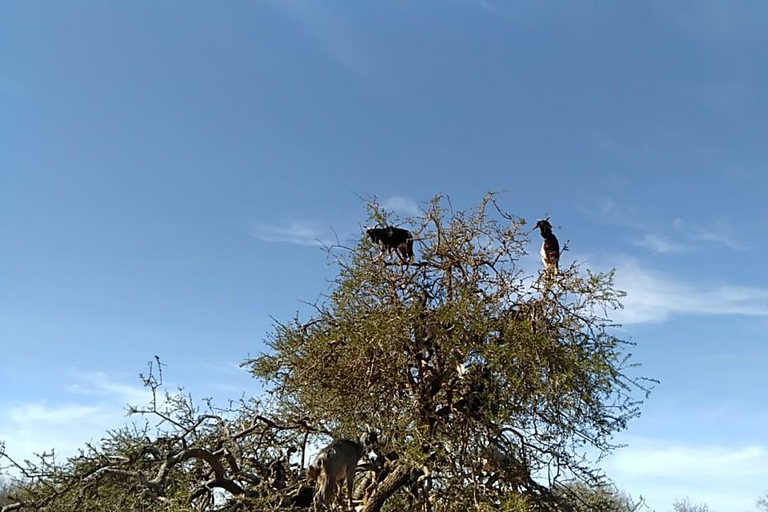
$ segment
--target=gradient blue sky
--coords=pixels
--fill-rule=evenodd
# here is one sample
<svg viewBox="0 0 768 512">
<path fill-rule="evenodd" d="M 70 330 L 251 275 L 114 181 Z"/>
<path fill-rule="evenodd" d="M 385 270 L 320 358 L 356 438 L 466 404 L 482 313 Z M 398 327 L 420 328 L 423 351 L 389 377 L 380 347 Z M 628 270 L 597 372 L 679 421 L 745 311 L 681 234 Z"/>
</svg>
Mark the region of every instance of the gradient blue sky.
<svg viewBox="0 0 768 512">
<path fill-rule="evenodd" d="M 768 280 L 763 263 L 766 246 L 766 157 L 768 3 L 721 0 L 628 2 L 448 0 L 441 2 L 386 1 L 128 2 L 6 0 L 0 4 L 0 434 L 16 457 L 56 445 L 65 453 L 123 421 L 123 404 L 145 399 L 136 375 L 156 353 L 168 364 L 167 381 L 188 387 L 196 397 L 233 398 L 259 390 L 237 363 L 261 350 L 271 316 L 286 320 L 325 290 L 332 271 L 315 241 L 339 233 L 342 240 L 354 240 L 365 217 L 361 196 L 374 195 L 405 214 L 438 192 L 447 193 L 457 207 L 470 207 L 489 189 L 504 190 L 500 201 L 512 213 L 531 219 L 550 212 L 560 238 L 572 240 L 567 255 L 600 268 L 618 268 L 618 285 L 629 293 L 619 319 L 645 374 L 663 382 L 619 441 L 630 445 L 603 463 L 620 488 L 644 496 L 656 511 L 670 510 L 673 499 L 687 496 L 720 512 L 749 510 L 768 487 L 768 445 L 765 385 Z"/>
</svg>

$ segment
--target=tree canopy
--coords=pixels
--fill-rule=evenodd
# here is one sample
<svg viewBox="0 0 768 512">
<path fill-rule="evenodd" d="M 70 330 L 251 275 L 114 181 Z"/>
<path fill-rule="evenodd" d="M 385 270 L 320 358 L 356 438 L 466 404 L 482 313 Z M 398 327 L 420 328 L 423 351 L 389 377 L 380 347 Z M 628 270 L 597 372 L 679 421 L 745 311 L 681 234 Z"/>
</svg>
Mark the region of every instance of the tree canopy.
<svg viewBox="0 0 768 512">
<path fill-rule="evenodd" d="M 361 465 L 355 494 L 360 511 L 599 510 L 587 502 L 600 497 L 583 489 L 599 489 L 605 484 L 598 460 L 615 448 L 611 438 L 637 416 L 647 380 L 635 375 L 627 343 L 619 338 L 609 315 L 619 307 L 623 293 L 614 288 L 613 272 L 600 273 L 574 262 L 552 275 L 530 265 L 528 223 L 502 210 L 494 194 L 488 194 L 471 210 L 454 210 L 448 198 L 437 196 L 416 217 L 400 219 L 371 200 L 368 223 L 408 227 L 415 241 L 413 262 L 383 257 L 363 233 L 354 247 L 335 245 L 326 248 L 338 273 L 325 294 L 313 305 L 308 316 L 277 322 L 267 340 L 268 351 L 242 363 L 266 389 L 263 395 L 234 403 L 223 409 L 197 406 L 182 394 L 161 396 L 161 367 L 154 365 L 144 381 L 157 393 L 150 407 L 132 411 L 160 420 L 151 427 L 113 431 L 100 443 L 59 465 L 48 460 L 16 465 L 23 484 L 6 510 L 308 510 L 313 489 L 303 478 L 311 451 L 335 438 L 358 439 L 363 432 L 375 433 L 375 442 Z"/>
</svg>

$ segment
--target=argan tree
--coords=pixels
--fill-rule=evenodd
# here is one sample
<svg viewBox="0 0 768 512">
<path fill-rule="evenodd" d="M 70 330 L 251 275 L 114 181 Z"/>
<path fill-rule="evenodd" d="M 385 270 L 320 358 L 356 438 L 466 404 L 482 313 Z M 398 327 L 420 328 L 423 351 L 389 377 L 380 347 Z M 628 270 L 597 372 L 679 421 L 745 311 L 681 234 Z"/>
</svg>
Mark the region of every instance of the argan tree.
<svg viewBox="0 0 768 512">
<path fill-rule="evenodd" d="M 574 263 L 554 275 L 544 275 L 536 265 L 521 266 L 530 244 L 524 220 L 504 212 L 490 193 L 471 211 L 454 211 L 448 198 L 436 196 L 416 218 L 397 219 L 373 200 L 369 206 L 369 223 L 407 226 L 414 235 L 416 256 L 413 261 L 387 260 L 363 233 L 353 248 L 336 245 L 326 248 L 339 273 L 307 317 L 276 323 L 265 353 L 243 363 L 264 386 L 263 396 L 221 408 L 198 409 L 184 394 L 159 396 L 158 366 L 144 380 L 156 394 L 149 407 L 132 411 L 157 420 L 142 429 L 117 431 L 64 464 L 12 462 L 23 475 L 22 488 L 4 510 L 205 510 L 309 510 L 313 488 L 303 480 L 310 453 L 331 440 L 373 433 L 376 441 L 361 464 L 355 494 L 359 511 L 438 511 L 495 510 L 518 511 L 589 510 L 590 491 L 604 485 L 598 459 L 615 448 L 610 439 L 638 414 L 639 399 L 646 393 L 643 379 L 632 375 L 627 343 L 616 337 L 610 318 L 623 294 L 613 288 L 613 273 L 595 273 Z"/>
<path fill-rule="evenodd" d="M 331 247 L 339 272 L 328 297 L 316 304 L 313 317 L 277 325 L 269 343 L 271 352 L 248 362 L 254 375 L 269 384 L 278 415 L 288 418 L 302 416 L 338 436 L 354 436 L 369 427 L 379 434 L 381 465 L 364 511 L 403 510 L 405 501 L 413 510 L 554 510 L 563 497 L 564 484 L 575 479 L 596 485 L 601 474 L 583 457 L 586 453 L 602 455 L 612 450 L 611 437 L 639 412 L 631 392 L 639 383 L 627 374 L 626 344 L 612 334 L 608 313 L 620 306 L 621 293 L 613 288 L 613 273 L 594 273 L 574 263 L 552 278 L 527 272 L 519 265 L 528 245 L 524 220 L 503 212 L 490 194 L 473 211 L 453 211 L 449 201 L 437 196 L 419 218 L 407 219 L 418 242 L 418 260 L 411 264 L 385 262 L 365 238 L 354 248 Z M 399 222 L 372 202 L 369 220 L 381 225 Z"/>
</svg>

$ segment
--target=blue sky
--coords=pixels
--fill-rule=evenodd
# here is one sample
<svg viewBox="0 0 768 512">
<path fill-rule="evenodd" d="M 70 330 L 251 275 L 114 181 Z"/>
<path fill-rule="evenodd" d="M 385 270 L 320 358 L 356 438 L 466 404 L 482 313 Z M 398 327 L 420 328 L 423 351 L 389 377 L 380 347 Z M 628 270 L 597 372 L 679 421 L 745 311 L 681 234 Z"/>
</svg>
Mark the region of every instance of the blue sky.
<svg viewBox="0 0 768 512">
<path fill-rule="evenodd" d="M 449 194 L 455 206 L 470 207 L 488 190 L 503 190 L 501 204 L 530 220 L 550 212 L 560 238 L 572 241 L 566 257 L 618 270 L 618 285 L 629 293 L 619 319 L 645 374 L 663 381 L 629 429 L 616 440 L 630 445 L 603 463 L 620 488 L 644 497 L 657 511 L 670 510 L 673 499 L 687 496 L 720 512 L 749 510 L 768 487 L 765 383 L 768 282 L 762 261 L 766 246 L 766 122 L 768 5 L 759 2 L 703 1 L 596 2 L 449 0 L 442 2 L 232 1 L 223 6 L 204 2 L 35 2 L 9 0 L 0 4 L 0 148 L 0 436 L 16 456 L 55 446 L 65 453 L 121 422 L 124 403 L 145 397 L 136 376 L 156 353 L 168 364 L 167 381 L 188 387 L 196 397 L 233 398 L 259 390 L 237 364 L 260 351 L 272 317 L 286 320 L 325 290 L 333 270 L 314 241 L 337 234 L 353 241 L 366 217 L 360 197 L 374 195 L 405 214 L 438 192 Z"/>
</svg>

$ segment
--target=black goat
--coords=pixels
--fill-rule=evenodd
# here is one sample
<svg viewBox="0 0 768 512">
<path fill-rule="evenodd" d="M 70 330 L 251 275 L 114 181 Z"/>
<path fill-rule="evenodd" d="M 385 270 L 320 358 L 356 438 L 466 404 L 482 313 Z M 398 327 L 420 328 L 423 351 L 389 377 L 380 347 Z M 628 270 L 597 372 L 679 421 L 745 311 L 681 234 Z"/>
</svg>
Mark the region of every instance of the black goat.
<svg viewBox="0 0 768 512">
<path fill-rule="evenodd" d="M 385 253 L 389 256 L 392 252 L 396 252 L 403 263 L 409 262 L 414 258 L 413 247 L 413 238 L 411 232 L 405 229 L 390 226 L 382 228 L 367 228 L 366 232 L 373 243 L 379 246 L 380 252 L 380 256 Z"/>
</svg>

